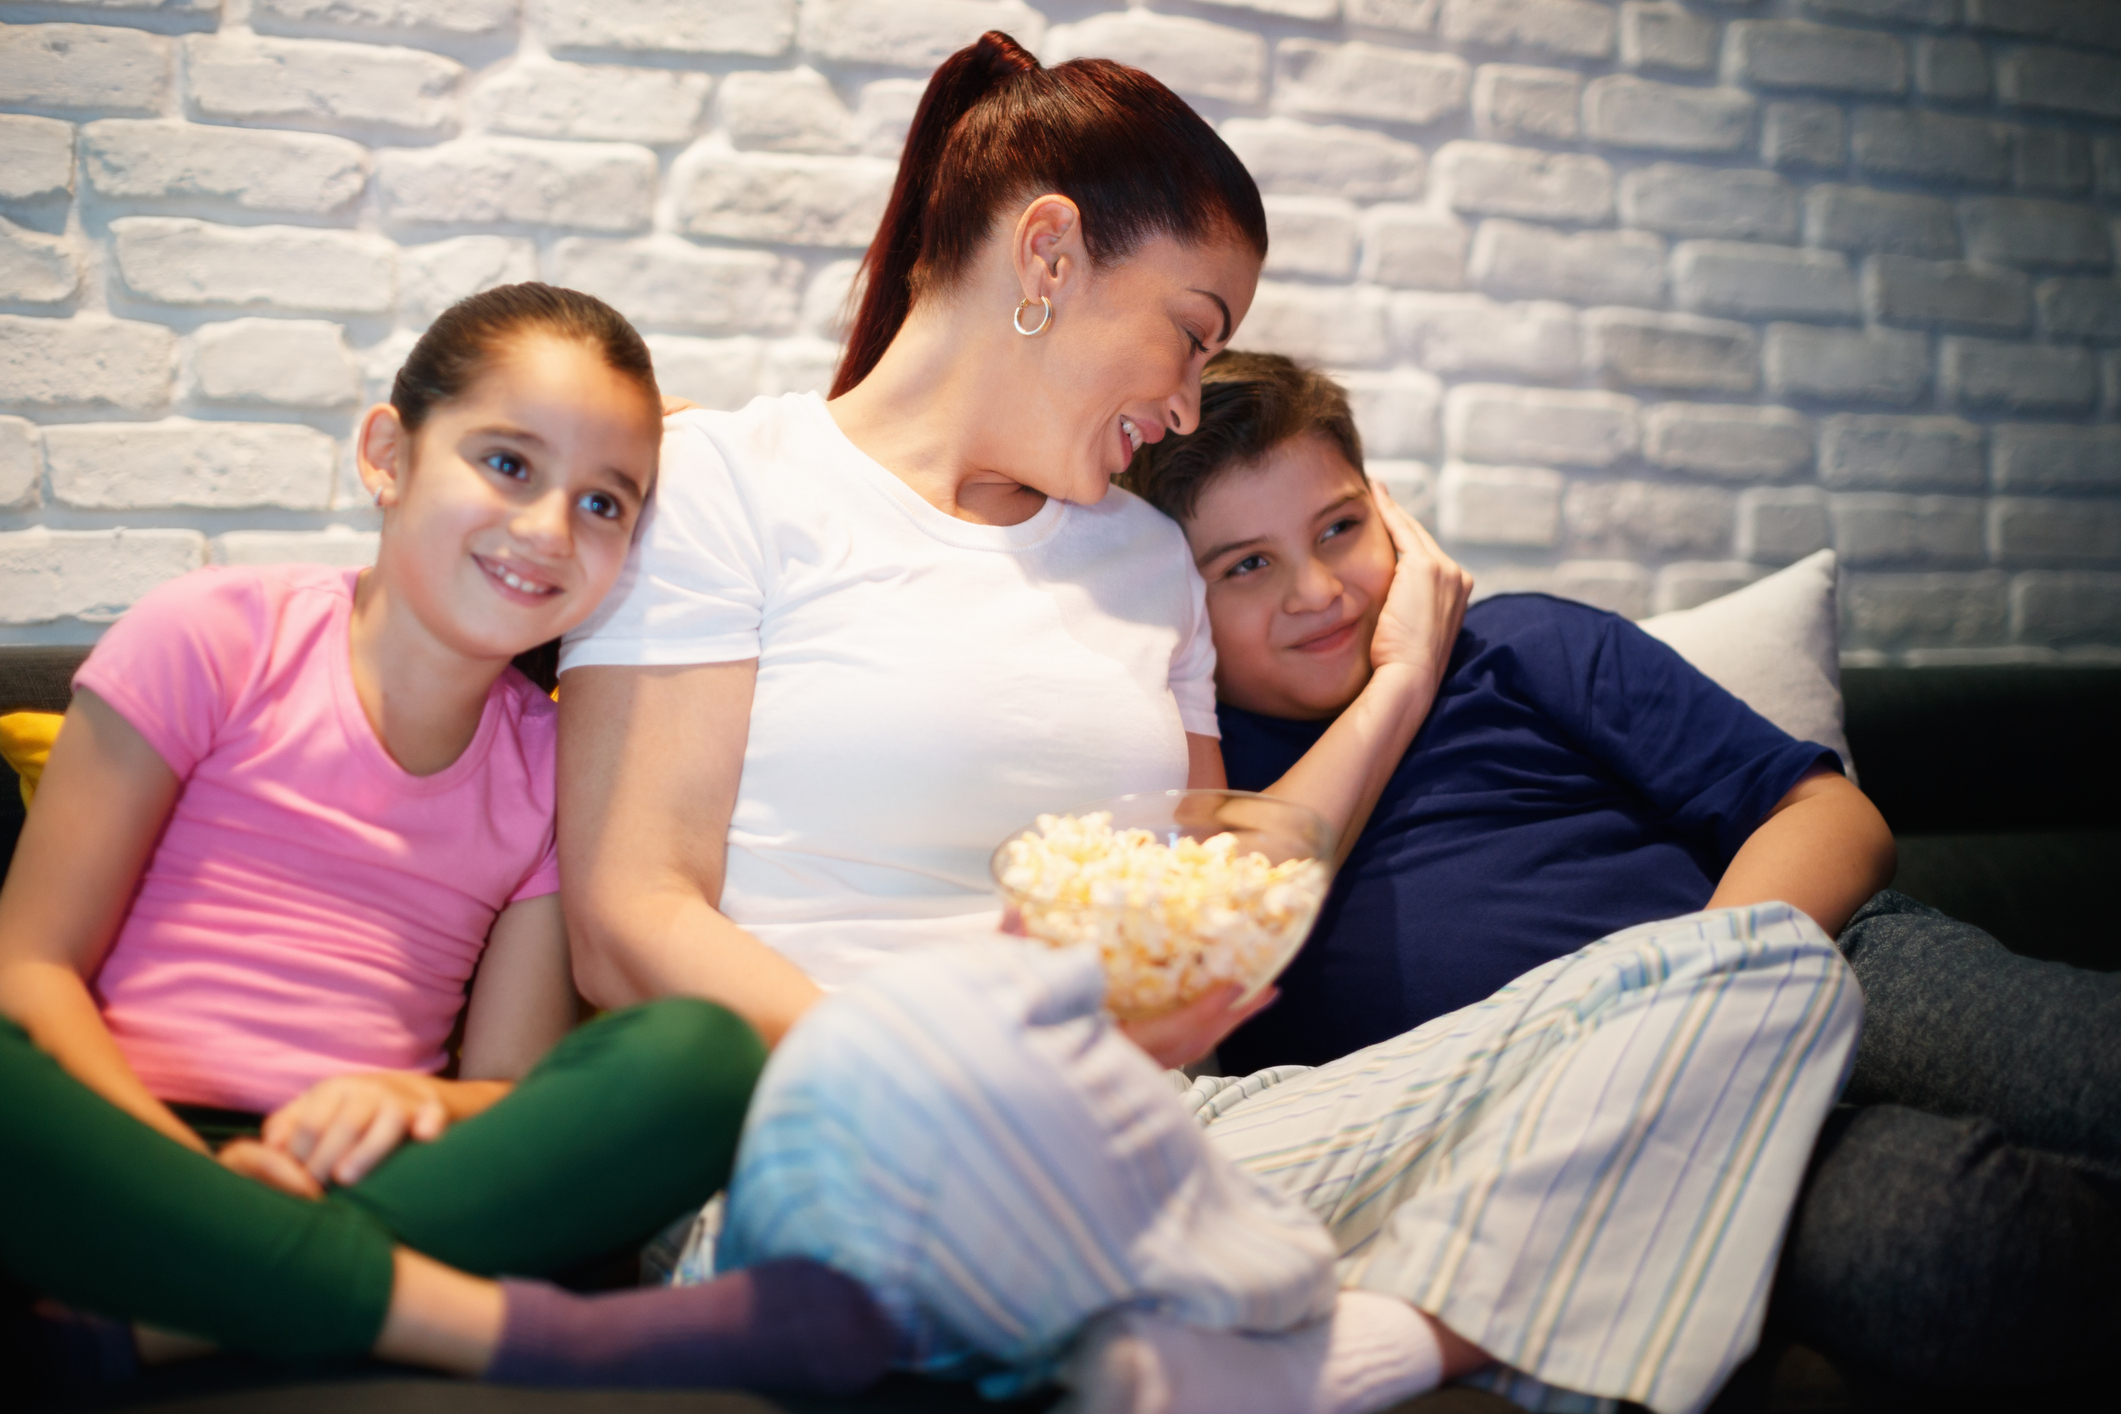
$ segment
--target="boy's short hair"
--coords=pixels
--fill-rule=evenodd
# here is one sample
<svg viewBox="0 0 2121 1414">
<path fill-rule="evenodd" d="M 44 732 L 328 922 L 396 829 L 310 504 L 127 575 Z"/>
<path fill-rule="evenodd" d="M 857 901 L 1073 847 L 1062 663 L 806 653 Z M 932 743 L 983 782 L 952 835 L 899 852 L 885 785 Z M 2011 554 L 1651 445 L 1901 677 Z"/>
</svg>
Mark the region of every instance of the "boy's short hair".
<svg viewBox="0 0 2121 1414">
<path fill-rule="evenodd" d="M 1227 469 L 1256 463 L 1280 444 L 1307 433 L 1324 436 L 1359 473 L 1364 467 L 1360 438 L 1344 390 L 1328 376 L 1277 354 L 1225 350 L 1208 361 L 1203 372 L 1199 424 L 1193 433 L 1143 445 L 1117 483 L 1145 499 L 1172 518 L 1183 521 L 1193 514 L 1203 490 Z"/>
</svg>

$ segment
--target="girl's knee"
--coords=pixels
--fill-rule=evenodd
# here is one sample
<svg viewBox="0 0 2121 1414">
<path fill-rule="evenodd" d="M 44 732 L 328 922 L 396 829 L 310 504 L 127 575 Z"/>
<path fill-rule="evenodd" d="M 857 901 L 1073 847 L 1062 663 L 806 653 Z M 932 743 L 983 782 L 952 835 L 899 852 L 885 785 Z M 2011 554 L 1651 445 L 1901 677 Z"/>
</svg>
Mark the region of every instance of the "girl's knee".
<svg viewBox="0 0 2121 1414">
<path fill-rule="evenodd" d="M 569 1040 L 594 1044 L 598 1068 L 608 1070 L 613 1092 L 654 1108 L 671 1108 L 695 1117 L 723 1112 L 740 1117 L 765 1063 L 767 1050 L 756 1032 L 736 1014 L 721 1006 L 691 998 L 665 998 L 606 1014 L 578 1031 Z"/>
</svg>

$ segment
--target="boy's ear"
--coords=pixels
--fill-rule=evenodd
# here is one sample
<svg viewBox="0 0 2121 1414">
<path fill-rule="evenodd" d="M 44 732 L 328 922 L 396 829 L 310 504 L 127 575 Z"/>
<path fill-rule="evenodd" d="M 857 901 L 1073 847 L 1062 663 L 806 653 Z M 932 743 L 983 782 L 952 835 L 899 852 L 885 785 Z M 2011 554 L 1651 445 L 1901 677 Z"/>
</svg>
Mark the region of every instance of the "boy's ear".
<svg viewBox="0 0 2121 1414">
<path fill-rule="evenodd" d="M 400 495 L 405 472 L 410 465 L 411 439 L 394 406 L 380 402 L 364 413 L 355 442 L 355 454 L 360 478 L 379 508 L 394 505 Z"/>
</svg>

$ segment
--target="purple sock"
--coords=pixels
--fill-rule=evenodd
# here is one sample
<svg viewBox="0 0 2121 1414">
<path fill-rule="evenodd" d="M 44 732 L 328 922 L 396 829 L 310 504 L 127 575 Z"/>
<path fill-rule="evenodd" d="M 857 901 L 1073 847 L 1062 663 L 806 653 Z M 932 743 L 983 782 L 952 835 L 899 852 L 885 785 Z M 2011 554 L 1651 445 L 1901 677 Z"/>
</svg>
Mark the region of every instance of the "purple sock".
<svg viewBox="0 0 2121 1414">
<path fill-rule="evenodd" d="M 733 1387 L 849 1395 L 871 1384 L 885 1373 L 892 1337 L 880 1311 L 858 1283 L 822 1265 L 792 1258 L 728 1273 L 700 1286 L 651 1288 L 581 1296 L 542 1282 L 503 1280 L 505 1314 L 499 1346 L 485 1377 L 490 1383 L 588 1387 Z"/>
<path fill-rule="evenodd" d="M 76 1311 L 52 1300 L 39 1300 L 26 1316 L 26 1333 L 33 1383 L 42 1383 L 51 1393 L 78 1392 L 134 1378 L 140 1370 L 131 1325 Z"/>
</svg>

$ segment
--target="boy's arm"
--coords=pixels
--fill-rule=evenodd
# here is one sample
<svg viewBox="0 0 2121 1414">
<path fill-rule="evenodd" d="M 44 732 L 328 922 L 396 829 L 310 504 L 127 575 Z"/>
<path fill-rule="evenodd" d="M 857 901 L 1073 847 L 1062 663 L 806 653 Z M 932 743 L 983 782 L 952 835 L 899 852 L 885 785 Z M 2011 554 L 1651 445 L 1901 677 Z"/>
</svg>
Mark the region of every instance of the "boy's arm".
<svg viewBox="0 0 2121 1414">
<path fill-rule="evenodd" d="M 1706 907 L 1713 909 L 1780 900 L 1800 909 L 1831 935 L 1837 935 L 1864 901 L 1891 882 L 1896 866 L 1896 852 L 1890 829 L 1868 797 L 1839 773 L 1823 765 L 1806 774 L 1787 792 L 1736 853 Z"/>
</svg>

